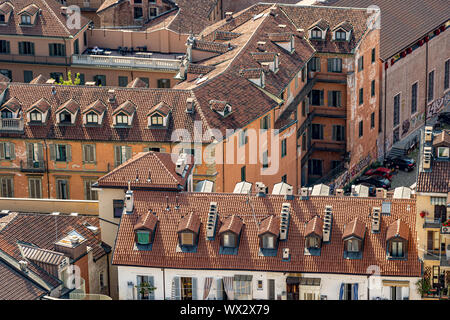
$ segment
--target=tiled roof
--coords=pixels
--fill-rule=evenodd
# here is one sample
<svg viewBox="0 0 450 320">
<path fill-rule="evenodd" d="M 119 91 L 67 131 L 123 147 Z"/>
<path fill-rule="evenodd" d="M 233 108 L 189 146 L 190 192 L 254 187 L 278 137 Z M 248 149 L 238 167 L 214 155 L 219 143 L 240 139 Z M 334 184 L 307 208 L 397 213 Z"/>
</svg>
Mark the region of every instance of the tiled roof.
<svg viewBox="0 0 450 320">
<path fill-rule="evenodd" d="M 332 29 L 335 30 L 336 30 L 340 28 L 347 32 L 352 30 L 353 28 L 353 27 L 350 22 L 346 21 L 343 21 L 343 22 L 337 25 Z"/>
<path fill-rule="evenodd" d="M 124 188 L 128 187 L 128 180 L 132 188 L 164 189 L 167 190 L 179 190 L 184 187 L 189 174 L 193 167 L 193 161 L 192 156 L 188 156 L 188 161 L 189 167 L 187 172 L 184 176 L 178 175 L 175 171 L 177 156 L 173 154 L 174 158 L 172 160 L 172 154 L 166 153 L 159 153 L 151 151 L 139 153 L 98 180 L 98 187 L 119 187 Z"/>
<path fill-rule="evenodd" d="M 308 29 L 313 29 L 311 28 L 317 27 L 324 31 L 328 29 L 329 29 L 329 24 L 326 20 L 322 19 L 319 19 L 310 26 L 309 25 Z M 341 25 L 340 23 L 339 25 Z"/>
<path fill-rule="evenodd" d="M 61 111 L 65 109 L 69 111 L 70 113 L 74 114 L 79 110 L 80 106 L 75 100 L 71 99 L 69 99 L 69 100 L 62 104 L 56 111 L 57 112 Z"/>
<path fill-rule="evenodd" d="M 12 80 L 10 79 L 6 76 L 2 74 L 0 74 L 0 82 L 9 82 Z"/>
<path fill-rule="evenodd" d="M 421 267 L 418 257 L 416 233 L 416 210 L 415 199 L 391 199 L 391 215 L 382 216 L 380 233 L 366 232 L 362 256 L 359 260 L 344 259 L 344 247 L 342 237 L 345 225 L 351 220 L 357 218 L 369 229 L 372 222 L 369 214 L 373 207 L 380 207 L 386 199 L 376 198 L 334 197 L 311 197 L 307 200 L 302 200 L 297 196 L 290 200 L 291 212 L 287 241 L 279 242 L 276 256 L 259 256 L 258 222 L 272 214 L 279 217 L 282 205 L 286 200 L 284 196 L 269 195 L 261 197 L 236 194 L 202 193 L 181 193 L 175 194 L 164 192 L 134 191 L 134 205 L 135 211 L 131 214 L 122 216 L 115 247 L 113 264 L 118 265 L 139 266 L 161 268 L 249 270 L 291 272 L 311 272 L 356 274 L 367 275 L 367 268 L 372 265 L 379 265 L 381 275 L 420 277 Z M 240 244 L 236 255 L 219 255 L 220 241 L 219 237 L 212 241 L 205 239 L 208 215 L 211 201 L 217 202 L 217 206 L 220 216 L 226 217 L 238 213 L 244 225 L 240 238 Z M 305 224 L 318 215 L 323 217 L 326 204 L 332 206 L 333 219 L 330 242 L 322 246 L 321 256 L 304 256 Z M 407 260 L 386 260 L 386 238 L 387 228 L 398 219 L 404 221 L 410 229 Z M 178 243 L 177 231 L 181 216 L 185 216 L 194 211 L 201 223 L 196 253 L 177 252 L 176 248 Z M 134 250 L 135 245 L 134 226 L 139 216 L 147 213 L 150 207 L 156 214 L 159 220 L 151 252 Z M 282 260 L 283 248 L 290 248 L 291 259 L 288 263 Z M 179 209 L 175 209 L 176 196 L 178 196 Z M 167 204 L 166 195 L 170 208 L 170 212 L 166 211 Z"/>
<path fill-rule="evenodd" d="M 285 12 L 297 27 L 306 31 L 315 24 L 319 23 L 322 28 L 326 29 L 328 25 L 331 30 L 342 23 L 346 21 L 353 26 L 352 34 L 349 42 L 345 41 L 332 41 L 332 35 L 330 29 L 327 33 L 325 41 L 309 39 L 310 42 L 316 50 L 320 52 L 339 53 L 351 53 L 360 41 L 362 37 L 367 31 L 367 20 L 371 14 L 366 9 L 346 8 L 339 8 L 319 6 L 306 6 L 280 5 L 281 10 Z"/>
<path fill-rule="evenodd" d="M 439 27 L 449 20 L 449 5 L 448 1 L 442 0 L 427 0 L 425 5 L 423 0 L 391 1 L 393 0 L 328 0 L 325 5 L 344 7 L 367 8 L 372 5 L 378 6 L 381 10 L 381 14 L 380 57 L 385 61 L 400 51 L 419 40 L 427 34 Z"/>
<path fill-rule="evenodd" d="M 156 105 L 151 109 L 150 110 L 148 114 L 149 115 L 153 114 L 156 111 L 158 111 L 161 115 L 166 116 L 170 113 L 172 109 L 168 104 L 163 101 L 162 101 Z"/>
<path fill-rule="evenodd" d="M 210 100 L 209 103 L 211 110 L 218 112 L 224 112 L 226 106 L 229 105 L 226 101 L 222 101 L 216 100 L 212 99 L 214 100 Z"/>
<path fill-rule="evenodd" d="M 269 217 L 263 219 L 259 225 L 258 236 L 268 233 L 278 236 L 279 235 L 280 225 L 280 218 L 274 215 L 270 215 Z"/>
<path fill-rule="evenodd" d="M 355 236 L 363 240 L 366 229 L 365 224 L 357 218 L 355 218 L 355 219 L 345 225 L 345 227 L 342 236 L 343 239 L 353 236 Z"/>
<path fill-rule="evenodd" d="M 255 79 L 260 78 L 262 73 L 264 72 L 262 68 L 250 68 L 248 69 L 241 69 L 240 72 L 239 72 L 242 77 L 249 79 Z"/>
<path fill-rule="evenodd" d="M 223 53 L 224 53 L 232 49 L 229 45 L 224 43 L 212 42 L 200 40 L 195 40 L 193 45 L 193 49 L 210 52 Z"/>
<path fill-rule="evenodd" d="M 278 54 L 274 52 L 252 52 L 251 54 L 254 60 L 258 62 L 272 62 L 275 60 L 275 56 Z"/>
<path fill-rule="evenodd" d="M 299 0 L 267 0 L 263 1 L 257 0 L 222 0 L 223 4 L 223 11 L 226 12 L 237 12 L 243 10 L 256 4 L 260 2 L 269 3 L 280 3 L 295 4 L 299 2 Z"/>
<path fill-rule="evenodd" d="M 127 85 L 128 88 L 146 88 L 148 87 L 147 83 L 142 80 L 143 79 L 139 78 L 140 77 L 136 78 L 129 83 Z"/>
<path fill-rule="evenodd" d="M 386 238 L 387 240 L 391 240 L 392 238 L 399 237 L 405 240 L 409 240 L 409 229 L 407 225 L 400 219 L 398 219 L 398 220 L 394 222 L 389 226 L 387 231 Z"/>
<path fill-rule="evenodd" d="M 115 115 L 119 113 L 120 112 L 124 112 L 128 115 L 130 116 L 136 111 L 136 107 L 134 103 L 132 101 L 128 100 L 126 100 L 116 108 L 114 110 L 112 114 L 113 115 Z"/>
<path fill-rule="evenodd" d="M 54 0 L 14 0 L 14 9 L 8 24 L 0 27 L 0 34 L 32 36 L 65 37 L 74 36 L 81 30 L 76 28 L 67 26 L 67 17 L 62 14 L 61 7 L 61 3 Z M 20 26 L 21 19 L 18 13 L 25 12 L 32 14 L 36 13 L 40 8 L 41 14 L 37 15 L 35 24 L 31 26 Z M 82 30 L 90 21 L 81 15 L 80 26 Z M 3 5 L 6 1 L 2 1 Z"/>
<path fill-rule="evenodd" d="M 105 105 L 102 101 L 98 100 L 95 101 L 84 108 L 83 113 L 89 112 L 90 111 L 94 111 L 98 114 L 102 114 L 107 109 Z"/>
<path fill-rule="evenodd" d="M 121 2 L 124 2 L 124 0 L 104 0 L 103 2 L 97 10 L 97 14 L 98 13 L 115 5 Z"/>
<path fill-rule="evenodd" d="M 47 294 L 48 292 L 26 276 L 24 273 L 13 267 L 6 262 L 0 258 L 0 300 L 36 300 Z"/>
<path fill-rule="evenodd" d="M 3 107 L 1 108 L 5 107 L 9 109 L 9 110 L 13 112 L 17 112 L 21 107 L 20 101 L 13 97 L 14 98 L 11 98 L 1 106 Z"/>
<path fill-rule="evenodd" d="M 186 113 L 186 102 L 188 98 L 194 98 L 192 92 L 185 90 L 162 89 L 114 88 L 115 99 L 116 103 L 112 104 L 109 101 L 109 87 L 69 86 L 54 86 L 55 94 L 52 94 L 52 85 L 46 84 L 35 85 L 19 83 L 10 83 L 5 96 L 5 101 L 14 97 L 21 103 L 24 114 L 33 106 L 37 107 L 43 112 L 51 108 L 50 116 L 45 125 L 35 126 L 25 123 L 24 134 L 14 134 L 14 136 L 35 139 L 60 139 L 106 141 L 138 141 L 142 142 L 153 141 L 164 142 L 172 141 L 172 132 L 177 129 L 186 129 L 194 138 L 194 122 L 201 123 L 202 136 L 209 128 L 205 118 L 198 112 L 191 114 Z M 101 126 L 84 126 L 82 122 L 82 116 L 78 115 L 73 126 L 63 127 L 56 125 L 56 111 L 62 104 L 71 99 L 75 100 L 80 106 L 81 110 L 85 110 L 98 100 L 102 102 L 106 109 Z M 172 107 L 172 115 L 168 123 L 167 130 L 152 129 L 148 127 L 148 120 L 147 115 L 150 109 L 163 100 Z M 113 128 L 113 112 L 126 101 L 131 101 L 136 107 L 136 112 L 134 116 L 132 125 L 128 128 Z M 128 103 L 126 107 L 128 109 L 132 104 Z"/>
<path fill-rule="evenodd" d="M 230 40 L 238 37 L 242 34 L 238 33 L 219 30 L 216 30 L 214 34 L 214 40 Z"/>
<path fill-rule="evenodd" d="M 288 32 L 283 32 L 281 33 L 268 33 L 268 35 L 267 35 L 270 40 L 274 42 L 286 42 L 290 41 L 293 36 L 293 34 Z"/>
<path fill-rule="evenodd" d="M 450 162 L 446 161 L 440 161 L 432 160 L 431 169 L 430 171 L 419 171 L 417 180 L 416 191 L 420 192 L 424 192 L 447 193 L 450 191 Z"/>
<path fill-rule="evenodd" d="M 243 226 L 243 224 L 242 219 L 237 215 L 235 214 L 228 217 L 227 217 L 223 220 L 222 225 L 219 230 L 219 235 L 225 232 L 231 231 L 232 232 L 237 235 L 240 233 Z"/>
<path fill-rule="evenodd" d="M 305 236 L 312 235 L 310 234 L 315 234 L 321 237 L 322 237 L 323 231 L 323 220 L 318 216 L 316 216 L 307 223 L 305 230 Z"/>
<path fill-rule="evenodd" d="M 100 233 L 95 234 L 82 224 L 86 222 L 99 228 L 99 222 L 98 217 L 60 215 L 54 216 L 49 214 L 25 213 L 17 213 L 0 232 L 0 248 L 6 253 L 17 261 L 19 261 L 23 259 L 18 242 L 25 242 L 43 249 L 54 250 L 54 243 L 62 238 L 74 229 L 87 240 L 87 245 L 93 249 L 93 256 L 95 261 L 106 254 L 105 250 L 102 245 Z M 32 263 L 28 263 L 29 268 L 35 273 L 51 287 L 59 287 L 60 281 L 49 274 L 44 270 Z"/>
<path fill-rule="evenodd" d="M 6 14 L 12 11 L 13 10 L 13 6 L 12 6 L 11 2 L 7 1 L 0 4 L 0 10 L 4 13 Z"/>
<path fill-rule="evenodd" d="M 158 218 L 150 211 L 146 213 L 148 214 L 141 215 L 138 220 L 135 226 L 134 225 L 134 230 L 142 230 L 140 229 L 154 230 L 155 227 L 158 221 Z"/>
<path fill-rule="evenodd" d="M 198 215 L 193 212 L 191 212 L 191 213 L 181 218 L 181 219 L 178 225 L 177 232 L 181 232 L 187 230 L 195 233 L 198 234 L 201 222 L 198 216 Z"/>
<path fill-rule="evenodd" d="M 42 84 L 46 83 L 48 79 L 41 74 L 40 74 L 29 83 L 31 84 Z"/>
<path fill-rule="evenodd" d="M 450 130 L 444 130 L 436 136 L 433 137 L 433 146 L 443 146 L 450 147 Z"/>
<path fill-rule="evenodd" d="M 187 73 L 194 74 L 206 74 L 215 69 L 215 67 L 214 66 L 210 66 L 193 63 L 190 63 L 187 70 Z"/>
<path fill-rule="evenodd" d="M 35 246 L 23 244 L 18 244 L 24 258 L 38 262 L 42 262 L 47 264 L 58 265 L 65 259 L 65 255 L 63 253 L 52 251 L 54 250 L 43 249 Z"/>
</svg>

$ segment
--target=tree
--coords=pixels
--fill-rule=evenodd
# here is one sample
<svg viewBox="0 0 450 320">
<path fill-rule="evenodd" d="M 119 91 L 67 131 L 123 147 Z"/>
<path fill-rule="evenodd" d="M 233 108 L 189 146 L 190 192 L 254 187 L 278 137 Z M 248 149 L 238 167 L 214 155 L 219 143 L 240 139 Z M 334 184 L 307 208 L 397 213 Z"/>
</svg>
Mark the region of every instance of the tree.
<svg viewBox="0 0 450 320">
<path fill-rule="evenodd" d="M 429 293 L 428 292 L 431 288 L 431 287 L 429 279 L 425 278 L 421 278 L 423 279 L 419 279 L 416 283 L 418 293 L 423 297 L 425 293 Z"/>
<path fill-rule="evenodd" d="M 57 84 L 62 85 L 79 85 L 81 82 L 80 78 L 80 74 L 78 72 L 76 75 L 74 80 L 72 82 L 72 75 L 70 70 L 69 69 L 67 76 L 67 80 L 64 80 L 63 77 L 60 77 L 59 82 L 58 80 Z"/>
</svg>

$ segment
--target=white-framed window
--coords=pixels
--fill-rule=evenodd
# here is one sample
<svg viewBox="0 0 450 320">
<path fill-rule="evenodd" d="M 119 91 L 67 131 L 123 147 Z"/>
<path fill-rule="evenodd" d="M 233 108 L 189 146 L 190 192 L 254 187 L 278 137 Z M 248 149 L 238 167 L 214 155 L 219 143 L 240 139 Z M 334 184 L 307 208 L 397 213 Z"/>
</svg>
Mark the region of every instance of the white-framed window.
<svg viewBox="0 0 450 320">
<path fill-rule="evenodd" d="M 2 197 L 6 197 L 10 198 L 14 197 L 14 189 L 13 176 L 1 176 L 0 179 L 0 189 L 1 193 L 0 196 Z"/>
<path fill-rule="evenodd" d="M 448 147 L 438 147 L 438 158 L 449 158 L 450 156 L 450 148 Z"/>
<path fill-rule="evenodd" d="M 21 19 L 21 24 L 25 24 L 27 25 L 31 24 L 31 16 L 26 14 L 22 14 Z"/>
<path fill-rule="evenodd" d="M 391 256 L 394 257 L 404 257 L 403 244 L 403 242 L 401 241 L 392 241 L 391 244 Z"/>
<path fill-rule="evenodd" d="M 351 239 L 347 241 L 347 251 L 350 252 L 359 252 L 359 240 L 355 239 Z"/>
<path fill-rule="evenodd" d="M 262 248 L 265 249 L 274 249 L 275 247 L 275 237 L 272 235 L 264 235 L 262 238 Z"/>
<path fill-rule="evenodd" d="M 38 111 L 35 110 L 30 113 L 30 120 L 33 122 L 42 122 L 42 113 L 41 113 Z"/>
<path fill-rule="evenodd" d="M 116 122 L 117 124 L 128 125 L 128 117 L 127 115 L 123 113 L 119 113 L 116 117 Z"/>
<path fill-rule="evenodd" d="M 151 125 L 154 126 L 162 126 L 164 123 L 164 117 L 159 114 L 155 114 L 151 116 Z"/>
<path fill-rule="evenodd" d="M 223 235 L 223 245 L 224 247 L 235 248 L 236 246 L 236 237 L 234 234 L 230 233 L 226 233 L 224 234 Z"/>
<path fill-rule="evenodd" d="M 346 40 L 346 32 L 342 30 L 337 30 L 335 33 L 335 39 L 338 40 Z"/>
<path fill-rule="evenodd" d="M 234 285 L 234 299 L 237 300 L 251 300 L 252 298 L 252 281 L 245 278 L 250 278 L 251 280 L 251 275 L 250 277 L 240 276 L 237 280 L 235 276 Z"/>
<path fill-rule="evenodd" d="M 71 123 L 71 114 L 67 112 L 64 111 L 59 114 L 59 119 L 60 123 Z"/>
<path fill-rule="evenodd" d="M 155 299 L 154 292 L 154 278 L 153 276 L 143 275 L 137 275 L 136 282 L 136 294 L 137 300 L 153 300 Z"/>
<path fill-rule="evenodd" d="M 94 112 L 89 112 L 86 116 L 86 122 L 89 124 L 98 124 L 98 115 Z"/>
<path fill-rule="evenodd" d="M 322 30 L 318 29 L 319 28 L 315 28 L 311 30 L 311 39 L 322 39 Z"/>
</svg>

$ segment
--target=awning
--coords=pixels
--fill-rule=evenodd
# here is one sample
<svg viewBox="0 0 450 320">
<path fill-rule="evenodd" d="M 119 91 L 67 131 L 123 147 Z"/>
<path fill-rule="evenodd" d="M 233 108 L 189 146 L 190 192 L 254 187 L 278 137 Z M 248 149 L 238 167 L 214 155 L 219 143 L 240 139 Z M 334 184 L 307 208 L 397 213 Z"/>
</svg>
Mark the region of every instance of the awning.
<svg viewBox="0 0 450 320">
<path fill-rule="evenodd" d="M 409 287 L 409 281 L 400 281 L 386 280 L 382 280 L 383 286 L 387 286 L 402 287 Z"/>
<path fill-rule="evenodd" d="M 445 197 L 431 197 L 431 204 L 434 205 L 442 205 L 446 206 L 447 204 L 447 198 Z"/>
</svg>

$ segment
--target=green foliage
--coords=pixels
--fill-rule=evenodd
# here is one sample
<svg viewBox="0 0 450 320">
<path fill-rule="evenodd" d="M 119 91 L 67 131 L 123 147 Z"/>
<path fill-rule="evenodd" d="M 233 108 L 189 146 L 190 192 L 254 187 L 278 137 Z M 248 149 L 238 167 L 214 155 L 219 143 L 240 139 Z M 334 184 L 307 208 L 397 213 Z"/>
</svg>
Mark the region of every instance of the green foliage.
<svg viewBox="0 0 450 320">
<path fill-rule="evenodd" d="M 71 71 L 68 71 L 67 80 L 64 80 L 63 77 L 60 77 L 59 82 L 58 80 L 57 84 L 62 85 L 79 85 L 81 81 L 80 79 L 80 75 L 81 74 L 77 73 L 74 80 L 72 80 L 72 75 Z"/>
<path fill-rule="evenodd" d="M 156 290 L 156 287 L 150 286 L 150 284 L 146 282 L 144 282 L 139 285 L 134 286 L 139 290 L 139 293 L 143 295 L 145 295 L 143 294 L 154 292 L 152 291 Z"/>
<path fill-rule="evenodd" d="M 425 293 L 429 293 L 427 292 L 431 289 L 431 285 L 429 279 L 423 278 L 419 280 L 416 283 L 417 288 L 417 292 L 423 297 Z"/>
</svg>

